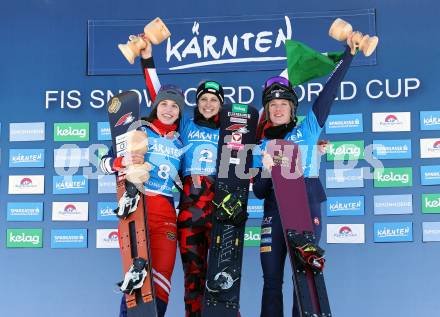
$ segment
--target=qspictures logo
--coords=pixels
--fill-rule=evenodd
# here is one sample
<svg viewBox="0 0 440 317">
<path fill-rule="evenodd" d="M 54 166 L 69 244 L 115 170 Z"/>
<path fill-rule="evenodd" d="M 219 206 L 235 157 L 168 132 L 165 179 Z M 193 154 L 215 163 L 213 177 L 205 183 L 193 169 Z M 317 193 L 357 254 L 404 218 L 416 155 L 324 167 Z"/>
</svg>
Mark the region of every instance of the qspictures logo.
<svg viewBox="0 0 440 317">
<path fill-rule="evenodd" d="M 89 141 L 89 122 L 82 122 L 80 123 L 54 123 L 54 141 L 58 142 L 75 141 Z"/>
<path fill-rule="evenodd" d="M 402 167 L 400 168 L 379 168 L 374 170 L 374 187 L 407 187 L 412 186 L 412 167 Z"/>
<path fill-rule="evenodd" d="M 7 248 L 42 248 L 43 244 L 42 240 L 43 236 L 42 233 L 42 229 L 7 229 Z"/>
<path fill-rule="evenodd" d="M 422 212 L 425 213 L 440 213 L 440 194 L 435 193 L 433 194 L 422 194 Z"/>
</svg>

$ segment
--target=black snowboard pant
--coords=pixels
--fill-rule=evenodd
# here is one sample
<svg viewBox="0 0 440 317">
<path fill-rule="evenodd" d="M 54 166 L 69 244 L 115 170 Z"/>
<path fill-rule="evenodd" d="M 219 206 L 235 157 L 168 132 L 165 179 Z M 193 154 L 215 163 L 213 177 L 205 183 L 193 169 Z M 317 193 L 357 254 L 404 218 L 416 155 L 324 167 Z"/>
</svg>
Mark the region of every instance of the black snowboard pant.
<svg viewBox="0 0 440 317">
<path fill-rule="evenodd" d="M 282 288 L 285 262 L 287 254 L 287 250 L 280 218 L 278 210 L 265 210 L 261 226 L 261 234 L 260 257 L 263 273 L 264 282 L 262 298 L 261 313 L 260 317 L 283 317 L 283 297 Z M 319 243 L 321 232 L 321 203 L 308 200 L 315 229 L 316 243 Z M 299 317 L 298 307 L 295 294 L 293 294 L 294 300 L 292 315 L 294 317 Z"/>
</svg>

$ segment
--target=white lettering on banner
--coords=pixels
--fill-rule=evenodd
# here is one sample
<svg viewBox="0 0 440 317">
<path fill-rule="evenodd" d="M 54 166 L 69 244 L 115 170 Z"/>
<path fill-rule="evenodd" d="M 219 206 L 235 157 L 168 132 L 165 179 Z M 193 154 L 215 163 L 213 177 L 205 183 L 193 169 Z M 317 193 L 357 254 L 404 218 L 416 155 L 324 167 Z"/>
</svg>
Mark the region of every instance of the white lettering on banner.
<svg viewBox="0 0 440 317">
<path fill-rule="evenodd" d="M 432 200 L 428 200 L 430 199 L 427 197 L 425 197 L 425 207 L 430 208 L 436 208 L 440 207 L 440 198 Z"/>
<path fill-rule="evenodd" d="M 38 245 L 40 240 L 39 236 L 35 235 L 37 236 L 26 235 L 23 233 L 19 235 L 14 235 L 11 231 L 9 239 L 10 242 L 20 243 L 23 242 L 29 242 L 35 245 Z"/>
<path fill-rule="evenodd" d="M 199 59 L 203 58 L 209 60 L 171 67 L 170 70 L 178 70 L 213 65 L 239 63 L 263 61 L 286 60 L 285 56 L 237 58 L 239 48 L 248 52 L 252 49 L 259 53 L 267 53 L 272 47 L 277 48 L 284 44 L 287 39 L 292 39 L 292 27 L 289 17 L 285 16 L 285 33 L 281 26 L 275 36 L 273 32 L 264 30 L 256 34 L 249 32 L 241 34 L 225 35 L 222 39 L 218 39 L 216 36 L 210 35 L 199 36 L 200 24 L 195 21 L 192 27 L 193 38 L 188 41 L 187 39 L 181 39 L 172 44 L 172 37 L 167 39 L 166 60 L 167 63 L 174 59 L 181 63 L 186 57 L 195 56 Z"/>
<path fill-rule="evenodd" d="M 138 95 L 140 103 L 150 108 L 152 104 L 148 94 L 147 89 L 133 89 L 105 90 L 93 89 L 89 95 L 89 100 L 81 100 L 82 96 L 86 95 L 78 90 L 51 90 L 45 91 L 45 109 L 55 108 L 66 109 L 75 109 L 80 108 L 82 104 L 87 104 L 94 109 L 102 109 L 112 97 L 124 91 L 130 90 L 134 92 Z M 373 79 L 368 82 L 365 87 L 366 96 L 371 99 L 404 97 L 405 98 L 410 97 L 410 93 L 420 88 L 422 82 L 417 78 L 399 78 L 394 82 L 390 79 Z M 259 96 L 261 92 L 260 86 L 255 89 L 250 86 L 244 85 L 235 87 L 224 87 L 225 100 L 228 100 L 233 103 L 250 103 L 254 102 L 255 96 Z M 310 82 L 303 85 L 298 85 L 295 89 L 298 94 L 298 100 L 310 102 L 314 99 L 323 88 L 322 83 Z M 359 90 L 356 83 L 349 81 L 342 81 L 335 100 L 347 101 L 352 100 L 357 97 Z M 184 91 L 186 105 L 190 106 L 194 106 L 196 88 L 190 87 Z M 390 85 L 397 85 L 396 92 L 391 90 Z"/>
<path fill-rule="evenodd" d="M 57 136 L 78 136 L 82 138 L 85 137 L 87 132 L 86 129 L 75 129 L 71 127 L 70 127 L 63 129 L 61 129 L 58 125 L 56 131 Z"/>
</svg>

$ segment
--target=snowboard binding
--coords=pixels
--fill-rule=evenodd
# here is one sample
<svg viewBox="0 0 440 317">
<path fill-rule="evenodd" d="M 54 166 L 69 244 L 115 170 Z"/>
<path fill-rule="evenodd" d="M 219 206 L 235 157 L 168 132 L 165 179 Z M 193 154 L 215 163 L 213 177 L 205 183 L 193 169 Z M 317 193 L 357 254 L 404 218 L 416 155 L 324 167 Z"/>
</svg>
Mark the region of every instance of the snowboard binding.
<svg viewBox="0 0 440 317">
<path fill-rule="evenodd" d="M 221 293 L 229 291 L 233 286 L 235 282 L 239 280 L 240 276 L 240 272 L 239 268 L 231 266 L 233 267 L 227 267 L 222 271 L 215 275 L 214 279 L 206 281 L 206 289 L 211 293 Z"/>
<path fill-rule="evenodd" d="M 133 264 L 125 275 L 124 280 L 118 283 L 121 291 L 126 294 L 132 295 L 135 290 L 141 288 L 147 275 L 146 268 L 148 264 L 146 260 L 141 258 L 133 258 Z"/>
<path fill-rule="evenodd" d="M 123 195 L 120 199 L 118 204 L 118 208 L 113 211 L 119 219 L 125 219 L 132 213 L 136 210 L 140 199 L 140 194 L 138 190 L 134 184 L 130 182 L 126 181 L 125 186 L 126 190 Z"/>
<path fill-rule="evenodd" d="M 242 201 L 244 200 L 241 192 L 232 192 L 234 193 L 229 193 L 225 196 L 221 202 L 212 201 L 217 208 L 216 211 L 216 218 L 220 221 L 226 221 L 230 220 L 236 227 L 244 223 L 248 218 L 248 213 L 243 209 L 243 205 Z"/>
<path fill-rule="evenodd" d="M 308 232 L 304 232 L 304 234 L 300 234 L 294 230 L 288 230 L 287 232 L 289 247 L 293 249 L 296 257 L 298 259 L 302 269 L 306 267 L 310 269 L 315 272 L 322 272 L 324 268 L 325 259 L 324 258 L 324 250 L 318 246 L 314 242 L 314 237 L 312 233 Z"/>
</svg>

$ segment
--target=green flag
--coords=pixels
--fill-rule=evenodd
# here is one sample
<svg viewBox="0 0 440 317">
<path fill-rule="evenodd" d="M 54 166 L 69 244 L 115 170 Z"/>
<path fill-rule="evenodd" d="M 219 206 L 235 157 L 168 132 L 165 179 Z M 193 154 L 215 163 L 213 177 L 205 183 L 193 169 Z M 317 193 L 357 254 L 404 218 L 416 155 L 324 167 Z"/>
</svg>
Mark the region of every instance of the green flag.
<svg viewBox="0 0 440 317">
<path fill-rule="evenodd" d="M 300 42 L 292 40 L 286 40 L 286 52 L 288 68 L 288 77 L 293 86 L 296 86 L 312 79 L 319 78 L 332 72 L 336 65 L 342 58 L 343 52 L 332 52 L 324 55 L 316 51 Z"/>
</svg>

